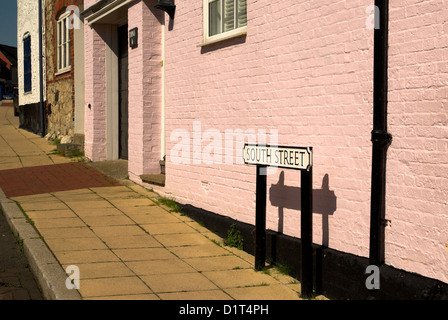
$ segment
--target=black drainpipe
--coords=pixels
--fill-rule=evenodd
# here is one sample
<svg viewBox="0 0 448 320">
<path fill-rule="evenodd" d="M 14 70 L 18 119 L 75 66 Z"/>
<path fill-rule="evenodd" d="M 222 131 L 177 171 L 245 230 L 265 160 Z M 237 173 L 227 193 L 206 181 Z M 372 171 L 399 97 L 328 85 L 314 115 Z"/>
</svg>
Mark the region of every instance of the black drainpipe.
<svg viewBox="0 0 448 320">
<path fill-rule="evenodd" d="M 386 167 L 387 150 L 392 140 L 392 136 L 387 131 L 387 105 L 388 83 L 388 34 L 389 4 L 389 0 L 375 0 L 375 22 L 379 18 L 379 28 L 374 30 L 374 65 L 373 88 L 373 131 L 371 132 L 372 150 L 371 200 L 370 241 L 370 252 L 369 256 L 370 264 L 379 266 L 384 264 L 385 255 L 384 250 L 385 229 Z"/>
<path fill-rule="evenodd" d="M 39 12 L 38 15 L 39 19 L 38 23 L 39 25 L 39 70 L 40 92 L 40 104 L 41 126 L 41 136 L 44 137 L 45 135 L 45 114 L 43 98 L 43 60 L 42 43 L 42 39 L 43 35 L 42 28 L 43 21 L 42 16 L 42 1 L 38 0 L 38 8 Z"/>
</svg>

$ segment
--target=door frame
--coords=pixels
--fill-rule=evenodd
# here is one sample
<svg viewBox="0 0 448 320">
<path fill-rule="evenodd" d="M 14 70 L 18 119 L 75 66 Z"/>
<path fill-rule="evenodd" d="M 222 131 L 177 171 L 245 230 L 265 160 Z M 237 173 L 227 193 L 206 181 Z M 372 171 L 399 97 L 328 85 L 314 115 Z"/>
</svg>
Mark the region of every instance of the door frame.
<svg viewBox="0 0 448 320">
<path fill-rule="evenodd" d="M 125 25 L 117 26 L 118 59 L 117 61 L 118 75 L 118 133 L 118 158 L 124 159 L 128 160 L 129 156 L 129 59 L 128 36 L 128 24 L 123 24 Z M 120 68 L 120 61 L 122 58 L 121 54 L 120 49 L 124 44 L 124 40 L 126 40 L 126 63 L 127 81 L 126 85 L 127 99 L 126 103 L 127 125 L 126 131 L 122 130 L 122 117 L 121 113 L 123 109 L 121 104 L 122 100 L 120 96 L 123 90 L 121 87 L 122 68 Z M 123 132 L 125 132 L 126 143 L 124 147 L 121 145 L 122 137 Z M 127 150 L 125 151 L 126 158 L 121 158 L 123 149 Z M 118 30 L 123 27 L 122 35 Z M 121 40 L 123 42 L 121 45 Z M 124 32 L 125 28 L 126 32 Z"/>
<path fill-rule="evenodd" d="M 106 160 L 115 160 L 119 159 L 119 86 L 118 53 L 118 27 L 122 26 L 127 24 L 127 17 L 123 17 L 117 24 L 109 24 L 105 25 L 105 57 L 106 95 Z"/>
<path fill-rule="evenodd" d="M 105 32 L 106 34 L 105 56 L 106 62 L 106 160 L 114 160 L 118 159 L 118 137 L 119 139 L 118 124 L 119 95 L 118 88 L 118 44 L 117 25 L 107 25 Z"/>
</svg>

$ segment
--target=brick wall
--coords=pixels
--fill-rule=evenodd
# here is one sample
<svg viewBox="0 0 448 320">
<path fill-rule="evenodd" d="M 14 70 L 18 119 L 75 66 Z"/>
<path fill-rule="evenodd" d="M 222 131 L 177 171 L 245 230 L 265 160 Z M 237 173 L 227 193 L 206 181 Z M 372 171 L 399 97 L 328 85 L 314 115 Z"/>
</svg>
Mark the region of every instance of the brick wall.
<svg viewBox="0 0 448 320">
<path fill-rule="evenodd" d="M 57 64 L 57 21 L 61 14 L 65 13 L 67 7 L 71 5 L 75 5 L 81 8 L 83 4 L 83 0 L 47 0 L 45 5 L 46 15 L 45 13 L 46 33 L 46 61 L 47 89 L 47 100 L 48 122 L 47 132 L 48 136 L 51 140 L 65 136 L 73 137 L 74 133 L 74 105 L 75 101 L 74 82 L 74 70 L 75 66 L 74 51 L 74 29 L 70 30 L 70 52 L 71 70 L 64 73 L 58 73 Z"/>
<path fill-rule="evenodd" d="M 390 19 L 389 90 L 389 129 L 394 139 L 389 151 L 387 175 L 387 217 L 392 223 L 386 228 L 386 261 L 394 266 L 448 282 L 448 146 L 448 103 L 447 99 L 448 77 L 448 9 L 446 1 L 429 0 L 420 2 L 415 0 L 404 3 L 391 3 Z"/>
<path fill-rule="evenodd" d="M 103 25 L 98 25 L 90 27 L 86 25 L 84 30 L 85 54 L 85 99 L 86 103 L 85 124 L 84 128 L 85 132 L 85 155 L 93 161 L 101 161 L 106 159 L 106 86 L 105 45 L 102 39 L 102 34 L 104 37 L 105 29 Z M 90 4 L 86 1 L 85 5 L 87 9 Z"/>
<path fill-rule="evenodd" d="M 161 27 L 162 11 L 154 9 L 155 1 L 136 1 L 128 7 L 128 30 L 138 27 L 138 47 L 129 49 L 129 149 L 129 173 L 138 176 L 142 174 L 159 173 L 161 119 Z"/>
<path fill-rule="evenodd" d="M 181 130 L 188 132 L 191 160 L 193 156 L 193 122 L 200 121 L 202 135 L 214 132 L 217 139 L 224 139 L 226 130 L 278 130 L 278 145 L 314 146 L 314 241 L 338 250 L 368 257 L 369 242 L 372 106 L 373 30 L 366 27 L 368 1 L 317 1 L 309 2 L 260 0 L 248 2 L 247 36 L 204 47 L 198 47 L 202 40 L 202 1 L 178 1 L 173 30 L 166 29 L 166 74 L 167 176 L 165 192 L 173 195 L 180 203 L 186 203 L 249 223 L 254 223 L 255 167 L 238 164 L 195 163 L 177 164 L 170 160 L 170 151 L 179 146 L 180 136 L 175 133 Z M 448 231 L 447 200 L 447 118 L 446 114 L 447 84 L 447 9 L 442 0 L 422 0 L 403 4 L 391 3 L 390 46 L 390 79 L 389 130 L 395 138 L 389 150 L 386 218 L 392 221 L 386 229 L 386 262 L 391 265 L 447 282 Z M 267 228 L 300 237 L 300 215 L 293 196 L 300 186 L 300 173 L 289 170 L 279 170 L 268 178 Z M 270 195 L 275 184 L 285 184 L 291 196 L 278 199 Z M 200 148 L 219 146 L 206 137 Z M 239 149 L 234 151 L 235 160 L 242 156 Z"/>
</svg>

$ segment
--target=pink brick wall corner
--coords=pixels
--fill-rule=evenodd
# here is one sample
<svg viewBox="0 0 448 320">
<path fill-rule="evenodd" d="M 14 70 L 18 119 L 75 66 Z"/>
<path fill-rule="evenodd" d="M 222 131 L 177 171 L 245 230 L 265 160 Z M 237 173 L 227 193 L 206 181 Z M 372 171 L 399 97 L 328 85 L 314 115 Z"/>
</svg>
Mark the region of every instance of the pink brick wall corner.
<svg viewBox="0 0 448 320">
<path fill-rule="evenodd" d="M 139 42 L 137 48 L 129 48 L 129 112 L 130 116 L 129 121 L 129 171 L 137 176 L 143 174 L 160 173 L 159 161 L 161 157 L 160 153 L 161 133 L 161 76 L 162 72 L 161 39 L 163 12 L 154 8 L 155 1 L 137 1 L 130 5 L 128 11 L 128 29 L 137 27 L 139 31 Z"/>
<path fill-rule="evenodd" d="M 85 49 L 85 122 L 84 126 L 85 130 L 85 156 L 94 161 L 101 161 L 106 159 L 106 87 L 105 74 L 106 70 L 105 65 L 105 46 L 101 36 L 104 31 L 102 25 L 88 26 L 86 22 L 84 35 Z"/>
</svg>

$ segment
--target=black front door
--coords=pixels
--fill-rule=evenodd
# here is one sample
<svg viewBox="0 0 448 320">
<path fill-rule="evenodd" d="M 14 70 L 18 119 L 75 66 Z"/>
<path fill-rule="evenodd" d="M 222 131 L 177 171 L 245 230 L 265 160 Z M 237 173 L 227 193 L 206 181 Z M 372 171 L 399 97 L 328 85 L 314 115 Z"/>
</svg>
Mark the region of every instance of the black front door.
<svg viewBox="0 0 448 320">
<path fill-rule="evenodd" d="M 118 28 L 118 42 L 119 46 L 118 61 L 119 85 L 119 158 L 128 160 L 128 89 L 128 25 L 125 25 Z"/>
</svg>

